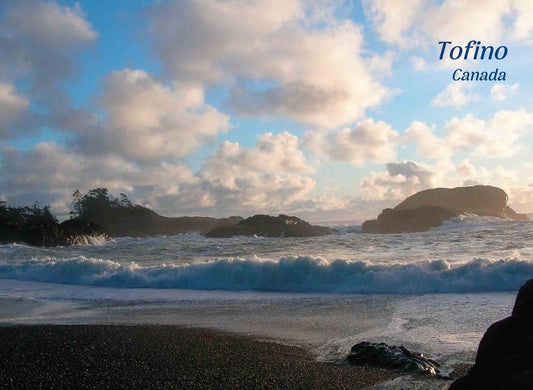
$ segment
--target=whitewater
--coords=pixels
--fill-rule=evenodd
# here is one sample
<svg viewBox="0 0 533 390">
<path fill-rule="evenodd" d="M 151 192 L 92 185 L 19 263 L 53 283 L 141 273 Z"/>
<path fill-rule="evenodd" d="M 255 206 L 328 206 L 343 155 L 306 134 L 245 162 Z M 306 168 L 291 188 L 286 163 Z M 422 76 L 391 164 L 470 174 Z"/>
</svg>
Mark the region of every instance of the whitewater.
<svg viewBox="0 0 533 390">
<path fill-rule="evenodd" d="M 96 239 L 71 247 L 40 248 L 17 244 L 0 245 L 0 324 L 74 323 L 169 324 L 208 327 L 257 335 L 311 348 L 319 360 L 336 361 L 342 358 L 353 344 L 360 341 L 384 341 L 421 351 L 448 364 L 472 361 L 481 336 L 491 323 L 510 314 L 516 292 L 521 285 L 533 277 L 533 223 L 466 216 L 446 222 L 442 226 L 423 233 L 381 235 L 361 234 L 358 226 L 339 228 L 339 234 L 310 238 L 280 238 L 238 237 L 227 239 L 209 239 L 197 234 L 140 238 L 118 238 L 110 242 Z"/>
</svg>

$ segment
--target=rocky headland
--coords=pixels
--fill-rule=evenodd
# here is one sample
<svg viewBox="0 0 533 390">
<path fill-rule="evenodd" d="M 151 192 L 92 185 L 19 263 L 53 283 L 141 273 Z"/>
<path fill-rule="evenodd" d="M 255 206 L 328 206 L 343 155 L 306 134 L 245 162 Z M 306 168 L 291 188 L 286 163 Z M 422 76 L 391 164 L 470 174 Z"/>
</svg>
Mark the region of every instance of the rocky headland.
<svg viewBox="0 0 533 390">
<path fill-rule="evenodd" d="M 523 220 L 528 220 L 527 215 L 517 213 L 507 205 L 508 196 L 502 189 L 490 186 L 477 185 L 468 187 L 446 188 L 438 188 L 421 191 L 407 198 L 393 209 L 384 209 L 377 219 L 365 221 L 362 226 L 362 233 L 399 233 L 422 232 L 441 225 L 444 221 L 461 215 L 468 214 L 480 216 L 490 216 L 504 219 Z"/>
<path fill-rule="evenodd" d="M 234 216 L 227 218 L 219 218 L 189 216 L 179 217 L 165 217 L 146 207 L 132 204 L 124 193 L 117 198 L 113 196 L 104 187 L 91 190 L 86 194 L 74 193 L 73 210 L 71 214 L 76 219 L 89 222 L 102 227 L 115 237 L 120 237 L 124 236 L 135 237 L 158 235 L 171 235 L 187 233 L 199 233 L 203 234 L 218 226 L 231 226 L 243 220 L 243 218 Z"/>
</svg>

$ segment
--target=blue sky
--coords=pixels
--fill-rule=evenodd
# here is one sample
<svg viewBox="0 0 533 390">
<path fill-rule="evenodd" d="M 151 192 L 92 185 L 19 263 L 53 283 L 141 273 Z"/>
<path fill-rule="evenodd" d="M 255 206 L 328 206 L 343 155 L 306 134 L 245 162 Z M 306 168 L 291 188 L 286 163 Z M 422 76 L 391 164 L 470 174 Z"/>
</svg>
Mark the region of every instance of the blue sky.
<svg viewBox="0 0 533 390">
<path fill-rule="evenodd" d="M 411 0 L 401 3 L 389 0 L 347 1 L 292 0 L 280 1 L 45 1 L 5 1 L 0 8 L 0 89 L 0 198 L 17 205 L 37 200 L 65 216 L 73 189 L 85 191 L 102 185 L 114 192 L 125 192 L 135 201 L 167 215 L 248 215 L 259 212 L 295 214 L 317 222 L 357 222 L 417 191 L 430 187 L 490 184 L 506 189 L 513 207 L 522 212 L 533 212 L 531 80 L 532 5 L 513 0 L 484 2 L 475 24 L 464 18 L 478 7 L 478 1 Z M 463 47 L 473 38 L 486 45 L 508 46 L 508 55 L 501 61 L 438 61 L 440 39 Z M 455 69 L 489 71 L 506 71 L 506 81 L 453 81 L 451 75 Z"/>
</svg>

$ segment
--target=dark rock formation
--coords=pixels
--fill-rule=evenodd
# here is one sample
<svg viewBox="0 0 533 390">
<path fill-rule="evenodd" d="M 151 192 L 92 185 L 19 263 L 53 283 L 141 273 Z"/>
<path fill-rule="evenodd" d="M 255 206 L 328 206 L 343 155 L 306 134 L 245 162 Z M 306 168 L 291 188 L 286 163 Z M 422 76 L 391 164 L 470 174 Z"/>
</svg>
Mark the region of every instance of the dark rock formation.
<svg viewBox="0 0 533 390">
<path fill-rule="evenodd" d="M 532 356 L 533 346 L 533 279 L 522 286 L 517 296 L 511 316 L 493 324 L 487 330 L 480 343 L 475 363 L 466 376 L 457 380 L 451 385 L 450 390 L 473 390 L 480 389 L 489 390 L 493 389 L 504 390 L 520 390 L 533 389 L 533 360 Z"/>
<path fill-rule="evenodd" d="M 527 215 L 517 213 L 507 205 L 508 196 L 502 189 L 495 187 L 478 185 L 467 187 L 460 187 L 451 189 L 443 188 L 438 188 L 421 191 L 407 198 L 393 209 L 386 209 L 379 215 L 377 220 L 369 220 L 362 224 L 362 233 L 397 233 L 426 231 L 433 227 L 440 226 L 443 221 L 465 213 L 474 214 L 480 216 L 490 216 L 518 220 L 528 220 Z"/>
<path fill-rule="evenodd" d="M 94 219 L 91 221 L 106 228 L 114 237 L 127 236 L 133 237 L 157 235 L 172 235 L 186 233 L 199 233 L 203 234 L 218 226 L 229 226 L 234 225 L 243 220 L 243 218 L 234 216 L 228 218 L 194 217 L 174 217 L 176 218 L 162 216 L 147 208 L 137 206 L 138 211 L 130 213 L 110 213 Z"/>
<path fill-rule="evenodd" d="M 92 239 L 97 239 L 110 240 L 110 235 L 105 230 L 91 223 L 73 220 L 69 220 L 60 224 L 56 223 L 49 223 L 38 226 L 5 227 L 0 235 L 0 242 L 4 243 L 23 242 L 33 246 L 49 247 L 60 246 L 68 246 L 78 244 L 85 244 L 90 243 Z"/>
<path fill-rule="evenodd" d="M 423 205 L 436 206 L 458 211 L 480 215 L 487 215 L 502 216 L 508 200 L 507 194 L 500 188 L 489 186 L 477 185 L 473 186 L 452 188 L 437 188 L 421 191 L 407 198 L 395 208 L 399 210 L 406 209 L 413 209 Z"/>
<path fill-rule="evenodd" d="M 108 240 L 112 239 L 110 233 L 104 229 L 90 222 L 70 219 L 63 222 L 59 225 L 62 232 L 61 241 L 64 242 L 56 245 L 63 245 L 61 246 L 74 245 L 82 245 L 90 243 L 92 238 L 99 239 Z"/>
<path fill-rule="evenodd" d="M 524 214 L 516 213 L 513 209 L 508 206 L 506 206 L 504 210 L 503 216 L 508 219 L 523 221 L 526 221 L 530 219 L 528 215 L 529 214 Z"/>
<path fill-rule="evenodd" d="M 37 203 L 30 207 L 15 207 L 9 206 L 3 202 L 0 202 L 0 243 L 24 242 L 30 245 L 37 246 L 66 246 L 74 244 L 84 244 L 88 243 L 93 239 L 109 239 L 109 234 L 103 229 L 91 223 L 77 220 L 70 220 L 59 224 L 56 218 L 51 212 L 48 206 L 41 208 Z"/>
<path fill-rule="evenodd" d="M 369 366 L 394 369 L 410 372 L 417 372 L 435 375 L 439 374 L 438 363 L 425 357 L 421 354 L 411 352 L 403 347 L 391 346 L 384 343 L 378 343 L 362 342 L 353 346 L 346 360 L 351 364 L 363 366 Z"/>
<path fill-rule="evenodd" d="M 421 206 L 414 209 L 384 209 L 377 219 L 365 221 L 362 226 L 362 232 L 367 233 L 392 233 L 421 232 L 426 231 L 433 227 L 439 227 L 444 221 L 457 216 L 461 213 L 440 207 L 430 206 Z"/>
<path fill-rule="evenodd" d="M 335 233 L 335 230 L 321 226 L 315 226 L 296 217 L 284 215 L 280 215 L 277 217 L 265 215 L 255 215 L 244 220 L 235 225 L 229 226 L 222 226 L 214 228 L 205 234 L 208 237 L 220 238 L 238 236 L 254 236 L 252 235 L 267 237 L 310 237 L 331 234 Z"/>
<path fill-rule="evenodd" d="M 126 195 L 121 193 L 119 199 L 110 194 L 106 188 L 91 189 L 87 194 L 81 194 L 77 189 L 73 195 L 73 209 L 70 214 L 76 219 L 89 222 L 103 227 L 114 236 L 135 236 L 170 235 L 193 232 L 204 233 L 217 226 L 235 225 L 244 219 L 240 217 L 232 217 L 219 219 L 207 217 L 178 217 L 174 218 L 162 216 L 148 208 L 138 205 L 133 205 Z"/>
</svg>

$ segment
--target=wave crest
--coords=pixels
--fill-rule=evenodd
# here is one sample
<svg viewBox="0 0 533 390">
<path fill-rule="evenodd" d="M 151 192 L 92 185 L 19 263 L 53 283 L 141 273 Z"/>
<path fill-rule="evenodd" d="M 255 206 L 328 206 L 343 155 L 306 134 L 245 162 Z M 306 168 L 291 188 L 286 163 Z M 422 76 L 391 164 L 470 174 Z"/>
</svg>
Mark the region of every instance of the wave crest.
<svg viewBox="0 0 533 390">
<path fill-rule="evenodd" d="M 516 259 L 497 260 L 475 259 L 462 264 L 452 265 L 443 260 L 405 264 L 379 265 L 361 261 L 329 260 L 306 256 L 288 256 L 276 261 L 259 259 L 225 259 L 209 262 L 184 265 L 172 265 L 142 266 L 134 262 L 123 264 L 114 261 L 82 257 L 65 260 L 35 260 L 14 264 L 0 264 L 0 278 L 92 286 L 101 286 L 123 288 L 189 289 L 204 290 L 246 290 L 287 292 L 409 294 L 432 293 L 453 293 L 507 291 L 517 290 L 525 281 L 533 277 L 533 262 Z"/>
</svg>

